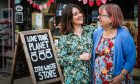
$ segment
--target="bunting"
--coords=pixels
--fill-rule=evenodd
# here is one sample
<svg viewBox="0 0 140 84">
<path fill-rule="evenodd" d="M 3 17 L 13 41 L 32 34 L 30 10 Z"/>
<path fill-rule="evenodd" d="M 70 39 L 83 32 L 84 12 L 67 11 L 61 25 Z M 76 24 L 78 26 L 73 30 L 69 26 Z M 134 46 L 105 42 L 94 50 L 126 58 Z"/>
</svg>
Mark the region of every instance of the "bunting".
<svg viewBox="0 0 140 84">
<path fill-rule="evenodd" d="M 99 6 L 102 4 L 106 4 L 107 0 L 78 0 L 79 2 L 82 1 L 84 5 L 88 3 L 89 6 L 93 6 L 95 2 L 96 3 L 98 7 Z"/>
<path fill-rule="evenodd" d="M 31 4 L 33 8 L 35 8 L 39 10 L 46 9 L 47 7 L 51 7 L 49 6 L 55 1 L 53 0 L 48 0 L 44 1 L 46 0 L 41 1 L 41 0 L 40 1 L 40 3 L 38 3 L 39 0 L 26 0 L 30 3 L 28 4 Z"/>
<path fill-rule="evenodd" d="M 35 8 L 39 10 L 46 9 L 47 7 L 51 7 L 50 6 L 55 0 L 26 0 L 30 3 L 28 4 L 31 4 L 33 8 Z M 106 4 L 107 0 L 78 0 L 80 3 L 82 1 L 84 5 L 87 4 L 92 7 L 96 2 L 97 6 L 100 6 L 102 4 Z M 40 3 L 38 3 L 38 1 L 42 2 Z"/>
</svg>

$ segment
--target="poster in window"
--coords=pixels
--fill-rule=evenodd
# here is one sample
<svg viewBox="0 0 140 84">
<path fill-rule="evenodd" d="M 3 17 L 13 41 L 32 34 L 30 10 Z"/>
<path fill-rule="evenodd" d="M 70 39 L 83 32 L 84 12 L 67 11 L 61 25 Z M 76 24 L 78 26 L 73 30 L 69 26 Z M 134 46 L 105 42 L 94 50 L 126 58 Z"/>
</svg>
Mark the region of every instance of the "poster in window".
<svg viewBox="0 0 140 84">
<path fill-rule="evenodd" d="M 18 23 L 23 23 L 23 12 L 16 12 L 15 15 L 15 22 Z"/>
</svg>

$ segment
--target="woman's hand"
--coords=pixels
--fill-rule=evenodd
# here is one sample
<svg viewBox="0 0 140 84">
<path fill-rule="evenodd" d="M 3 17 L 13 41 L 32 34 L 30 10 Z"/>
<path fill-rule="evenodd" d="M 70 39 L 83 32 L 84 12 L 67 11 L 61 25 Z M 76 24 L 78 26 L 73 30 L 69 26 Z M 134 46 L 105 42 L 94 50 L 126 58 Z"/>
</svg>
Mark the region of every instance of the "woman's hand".
<svg viewBox="0 0 140 84">
<path fill-rule="evenodd" d="M 84 53 L 80 55 L 79 58 L 81 60 L 90 60 L 91 58 L 91 54 L 89 53 Z"/>
<path fill-rule="evenodd" d="M 111 82 L 110 84 L 121 84 L 122 82 L 125 78 L 123 74 L 120 74 L 114 78 Z"/>
</svg>

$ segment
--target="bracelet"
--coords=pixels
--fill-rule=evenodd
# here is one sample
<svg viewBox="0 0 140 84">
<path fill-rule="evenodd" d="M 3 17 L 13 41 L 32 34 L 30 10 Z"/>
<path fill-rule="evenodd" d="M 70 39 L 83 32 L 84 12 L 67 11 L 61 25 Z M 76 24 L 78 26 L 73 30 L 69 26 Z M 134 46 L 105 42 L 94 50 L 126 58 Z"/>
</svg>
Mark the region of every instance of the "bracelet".
<svg viewBox="0 0 140 84">
<path fill-rule="evenodd" d="M 127 74 L 123 73 L 121 73 L 125 78 Z"/>
</svg>

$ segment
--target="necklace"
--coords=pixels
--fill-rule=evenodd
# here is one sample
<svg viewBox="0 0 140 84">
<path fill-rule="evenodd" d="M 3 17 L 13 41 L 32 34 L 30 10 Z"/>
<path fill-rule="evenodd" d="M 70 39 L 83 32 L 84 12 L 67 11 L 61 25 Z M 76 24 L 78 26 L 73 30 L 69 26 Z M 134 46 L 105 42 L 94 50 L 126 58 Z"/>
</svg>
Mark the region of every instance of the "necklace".
<svg viewBox="0 0 140 84">
<path fill-rule="evenodd" d="M 83 31 L 83 29 L 81 28 L 74 31 L 74 33 L 75 35 L 80 36 L 81 36 L 81 35 Z"/>
</svg>

